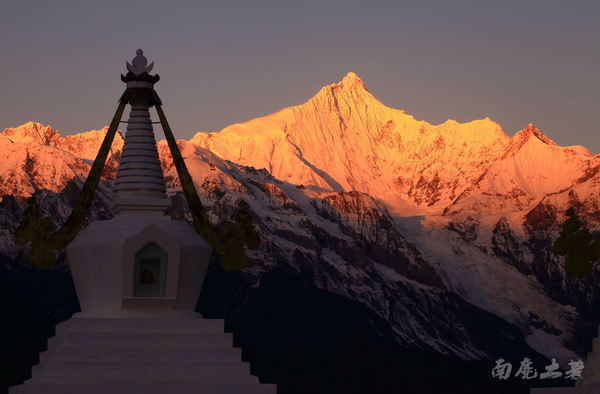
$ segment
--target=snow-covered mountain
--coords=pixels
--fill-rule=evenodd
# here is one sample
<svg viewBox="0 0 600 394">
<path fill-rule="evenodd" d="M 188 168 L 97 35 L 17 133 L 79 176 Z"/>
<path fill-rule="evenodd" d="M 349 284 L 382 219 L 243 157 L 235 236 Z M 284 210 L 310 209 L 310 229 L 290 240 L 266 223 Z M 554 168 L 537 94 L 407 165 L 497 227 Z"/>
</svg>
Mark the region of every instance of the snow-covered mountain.
<svg viewBox="0 0 600 394">
<path fill-rule="evenodd" d="M 53 130 L 50 126 L 44 126 L 38 123 L 29 122 L 18 127 L 5 129 L 0 135 L 0 202 L 3 196 L 11 195 L 22 201 L 37 190 L 49 190 L 55 192 L 60 192 L 68 182 L 74 179 L 80 181 L 84 180 L 106 134 L 107 127 L 100 130 L 92 130 L 63 138 L 58 131 Z M 103 178 L 114 178 L 124 141 L 120 133 L 116 133 L 103 174 Z"/>
<path fill-rule="evenodd" d="M 546 355 L 565 359 L 573 354 L 563 344 L 573 332 L 575 322 L 582 318 L 573 307 L 579 300 L 571 299 L 568 305 L 558 305 L 551 297 L 563 292 L 574 296 L 574 289 L 588 286 L 565 276 L 560 262 L 549 254 L 549 247 L 569 206 L 575 206 L 593 229 L 598 226 L 598 171 L 600 159 L 581 146 L 560 147 L 531 124 L 511 137 L 507 136 L 499 125 L 487 118 L 463 124 L 450 120 L 436 126 L 416 119 L 403 111 L 386 107 L 367 91 L 362 81 L 352 72 L 339 83 L 326 86 L 306 103 L 212 133 L 198 133 L 190 142 L 208 149 L 220 157 L 240 164 L 267 169 L 276 179 L 296 185 L 302 185 L 316 195 L 319 202 L 330 198 L 318 192 L 358 192 L 374 197 L 386 209 L 400 233 L 415 244 L 444 280 L 446 285 L 476 305 L 514 323 L 527 325 L 532 316 L 545 322 L 547 331 L 530 327 L 523 330 L 530 345 Z"/>
<path fill-rule="evenodd" d="M 567 208 L 572 205 L 593 230 L 600 226 L 598 186 L 600 159 L 581 146 L 560 147 L 531 124 L 510 138 L 489 118 L 462 124 L 451 120 L 435 126 L 380 103 L 353 72 L 338 83 L 325 86 L 308 102 L 211 133 L 198 132 L 191 140 L 177 142 L 212 221 L 217 223 L 228 219 L 238 198 L 249 201 L 262 239 L 261 248 L 248 252 L 250 263 L 243 273 L 248 288 L 234 300 L 239 313 L 265 275 L 284 267 L 299 274 L 310 285 L 363 306 L 387 325 L 388 335 L 404 347 L 466 359 L 498 359 L 508 352 L 556 358 L 564 367 L 570 358 L 583 357 L 592 337 L 597 336 L 598 317 L 593 307 L 600 299 L 594 284 L 599 272 L 582 281 L 566 276 L 562 261 L 549 253 Z M 17 259 L 21 249 L 12 245 L 11 236 L 21 214 L 25 198 L 41 189 L 42 205 L 58 224 L 64 220 L 106 132 L 106 128 L 63 138 L 48 126 L 30 122 L 0 133 L 0 208 L 2 253 Z M 165 141 L 157 143 L 174 217 L 189 217 L 176 172 Z M 114 177 L 124 139 L 117 134 L 94 209 L 110 215 L 110 180 Z"/>
</svg>

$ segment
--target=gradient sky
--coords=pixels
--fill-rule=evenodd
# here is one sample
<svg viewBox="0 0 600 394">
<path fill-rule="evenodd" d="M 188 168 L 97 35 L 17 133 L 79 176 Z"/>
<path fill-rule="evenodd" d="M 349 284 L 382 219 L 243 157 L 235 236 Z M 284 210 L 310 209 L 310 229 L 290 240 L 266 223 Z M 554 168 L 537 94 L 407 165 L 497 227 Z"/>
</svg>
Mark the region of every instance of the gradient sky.
<svg viewBox="0 0 600 394">
<path fill-rule="evenodd" d="M 370 92 L 387 106 L 402 109 L 418 118 L 438 125 L 449 117 L 462 122 L 489 116 L 511 136 L 531 122 L 561 145 L 584 145 L 597 154 L 600 150 L 600 0 L 568 0 L 336 1 L 143 1 L 52 1 L 0 0 L 0 130 L 34 120 L 60 130 L 62 135 L 103 127 L 109 123 L 124 87 L 119 77 L 140 46 L 162 80 L 155 86 L 176 137 L 188 139 L 198 131 L 213 131 L 307 101 L 324 85 L 337 82 L 349 71 L 357 72 Z"/>
</svg>

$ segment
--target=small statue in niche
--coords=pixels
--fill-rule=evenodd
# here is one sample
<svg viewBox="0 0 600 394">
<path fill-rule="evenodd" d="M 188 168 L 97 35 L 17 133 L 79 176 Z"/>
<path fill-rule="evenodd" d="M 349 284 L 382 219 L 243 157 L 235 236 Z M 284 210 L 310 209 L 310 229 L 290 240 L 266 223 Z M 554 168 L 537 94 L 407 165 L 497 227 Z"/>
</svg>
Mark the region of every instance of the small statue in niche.
<svg viewBox="0 0 600 394">
<path fill-rule="evenodd" d="M 153 273 L 150 269 L 146 268 L 142 273 L 141 278 L 141 284 L 156 284 L 155 277 Z"/>
</svg>

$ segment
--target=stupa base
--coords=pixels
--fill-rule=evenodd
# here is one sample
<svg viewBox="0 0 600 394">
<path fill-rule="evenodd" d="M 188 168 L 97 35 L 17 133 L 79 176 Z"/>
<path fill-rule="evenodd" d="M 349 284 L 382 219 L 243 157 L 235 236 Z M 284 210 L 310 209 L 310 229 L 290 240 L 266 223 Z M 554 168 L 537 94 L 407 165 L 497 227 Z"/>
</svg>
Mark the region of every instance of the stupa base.
<svg viewBox="0 0 600 394">
<path fill-rule="evenodd" d="M 249 364 L 241 361 L 241 349 L 232 347 L 232 334 L 224 332 L 224 321 L 219 319 L 205 319 L 198 313 L 173 311 L 169 312 L 124 311 L 120 312 L 109 312 L 79 313 L 56 327 L 56 336 L 49 339 L 47 351 L 40 354 L 40 363 L 32 368 L 32 378 L 21 385 L 10 388 L 9 394 L 34 393 L 52 394 L 87 393 L 212 393 L 216 394 L 237 393 L 259 394 L 276 393 L 276 384 L 260 384 L 257 377 L 251 375 Z"/>
</svg>

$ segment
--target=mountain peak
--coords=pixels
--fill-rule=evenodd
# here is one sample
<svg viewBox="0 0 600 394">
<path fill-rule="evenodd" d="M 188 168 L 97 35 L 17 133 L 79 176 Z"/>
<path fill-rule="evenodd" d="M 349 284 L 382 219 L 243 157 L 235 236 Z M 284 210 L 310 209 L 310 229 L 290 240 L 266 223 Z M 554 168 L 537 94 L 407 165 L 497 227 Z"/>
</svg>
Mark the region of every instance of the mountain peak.
<svg viewBox="0 0 600 394">
<path fill-rule="evenodd" d="M 529 123 L 524 129 L 516 133 L 515 137 L 519 136 L 523 141 L 528 141 L 532 136 L 536 138 L 548 145 L 557 145 L 555 142 L 546 136 L 538 129 L 532 124 L 534 123 Z"/>
<path fill-rule="evenodd" d="M 343 84 L 344 85 L 353 87 L 354 86 L 360 86 L 364 87 L 363 81 L 359 78 L 357 74 L 353 72 L 348 72 L 347 74 L 342 80 L 339 84 Z"/>
<path fill-rule="evenodd" d="M 45 145 L 55 145 L 56 140 L 60 139 L 60 132 L 53 130 L 51 126 L 45 126 L 37 122 L 30 121 L 17 127 L 5 129 L 1 134 L 14 142 L 34 142 Z"/>
<path fill-rule="evenodd" d="M 376 100 L 378 102 L 366 88 L 363 82 L 355 72 L 348 72 L 340 82 L 330 84 L 323 86 L 320 90 L 310 101 L 318 101 L 322 100 L 329 101 L 333 100 L 333 97 L 344 97 L 348 98 L 348 101 L 355 101 L 356 99 L 364 101 Z M 350 97 L 354 97 L 351 100 Z"/>
<path fill-rule="evenodd" d="M 357 74 L 353 72 L 348 72 L 343 78 L 340 82 L 324 85 L 317 96 L 321 94 L 327 95 L 333 92 L 362 92 L 366 91 L 363 81 L 359 78 Z"/>
<path fill-rule="evenodd" d="M 510 139 L 510 143 L 509 147 L 507 151 L 509 155 L 515 154 L 517 152 L 524 146 L 529 143 L 542 143 L 549 146 L 558 146 L 557 144 L 546 136 L 530 122 L 525 128 L 519 131 Z"/>
<path fill-rule="evenodd" d="M 340 82 L 328 85 L 337 91 L 366 91 L 363 81 L 359 78 L 357 74 L 353 72 L 348 72 L 344 78 Z"/>
<path fill-rule="evenodd" d="M 62 138 L 59 131 L 55 130 L 50 126 L 45 126 L 37 122 L 30 121 L 17 127 L 7 128 L 0 132 L 0 136 L 5 138 L 14 143 L 38 144 L 57 148 L 71 153 L 81 158 L 94 161 L 108 130 L 107 126 L 98 130 L 90 130 L 67 136 Z M 119 131 L 114 138 L 111 148 L 111 154 L 116 152 L 122 149 L 124 142 L 121 132 Z"/>
</svg>

